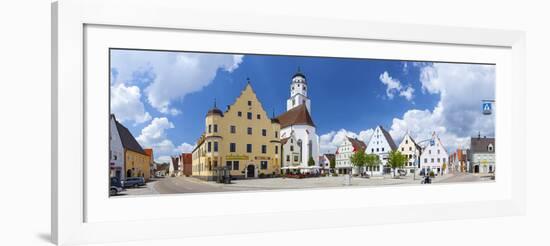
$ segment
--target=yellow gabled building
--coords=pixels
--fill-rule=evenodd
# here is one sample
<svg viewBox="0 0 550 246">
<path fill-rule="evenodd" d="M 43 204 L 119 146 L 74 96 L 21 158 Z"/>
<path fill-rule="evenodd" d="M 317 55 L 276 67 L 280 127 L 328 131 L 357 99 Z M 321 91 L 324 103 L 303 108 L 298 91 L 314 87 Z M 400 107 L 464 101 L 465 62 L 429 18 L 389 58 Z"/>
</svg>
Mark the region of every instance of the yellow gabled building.
<svg viewBox="0 0 550 246">
<path fill-rule="evenodd" d="M 274 176 L 280 173 L 280 163 L 281 149 L 279 136 L 280 126 L 278 120 L 270 118 L 262 106 L 251 86 L 249 81 L 246 86 L 234 103 L 224 112 L 217 108 L 215 102 L 213 108 L 208 111 L 205 118 L 205 130 L 197 142 L 192 154 L 192 176 L 207 180 L 215 180 L 222 169 L 228 170 L 232 178 L 250 178 Z"/>
</svg>

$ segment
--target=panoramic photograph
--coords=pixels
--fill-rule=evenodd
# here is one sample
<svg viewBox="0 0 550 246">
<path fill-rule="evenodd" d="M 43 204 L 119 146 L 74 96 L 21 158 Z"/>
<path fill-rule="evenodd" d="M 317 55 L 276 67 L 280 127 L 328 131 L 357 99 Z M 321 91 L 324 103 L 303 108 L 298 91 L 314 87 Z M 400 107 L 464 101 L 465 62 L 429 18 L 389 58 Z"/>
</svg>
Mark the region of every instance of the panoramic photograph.
<svg viewBox="0 0 550 246">
<path fill-rule="evenodd" d="M 376 187 L 394 185 L 425 185 L 494 182 L 496 170 L 495 159 L 495 64 L 488 64 L 301 56 L 123 49 L 110 49 L 109 71 L 110 75 L 109 150 L 109 196 L 132 196 L 166 194 L 331 188 L 336 187 Z"/>
</svg>

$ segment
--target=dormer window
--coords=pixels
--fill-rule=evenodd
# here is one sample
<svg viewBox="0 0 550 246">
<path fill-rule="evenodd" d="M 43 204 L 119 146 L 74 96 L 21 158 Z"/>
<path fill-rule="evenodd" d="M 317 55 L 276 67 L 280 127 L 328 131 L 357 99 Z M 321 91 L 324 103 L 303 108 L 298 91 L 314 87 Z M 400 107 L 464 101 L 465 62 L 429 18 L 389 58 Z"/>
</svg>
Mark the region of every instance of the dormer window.
<svg viewBox="0 0 550 246">
<path fill-rule="evenodd" d="M 494 150 L 494 148 L 492 144 L 489 144 L 487 148 L 489 152 L 493 152 Z"/>
</svg>

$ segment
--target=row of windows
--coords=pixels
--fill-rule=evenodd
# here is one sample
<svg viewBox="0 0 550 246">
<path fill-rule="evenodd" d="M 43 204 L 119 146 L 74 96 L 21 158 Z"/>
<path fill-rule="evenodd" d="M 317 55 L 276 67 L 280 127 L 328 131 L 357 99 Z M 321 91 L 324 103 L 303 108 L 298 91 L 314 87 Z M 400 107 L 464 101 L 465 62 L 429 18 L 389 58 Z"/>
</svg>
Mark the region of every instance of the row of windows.
<svg viewBox="0 0 550 246">
<path fill-rule="evenodd" d="M 424 158 L 424 163 L 428 163 L 428 158 Z M 437 158 L 437 163 L 441 163 L 441 158 Z M 434 163 L 435 161 L 435 159 L 433 158 L 431 158 L 431 163 Z M 445 162 L 446 164 L 446 158 L 442 158 L 444 164 Z"/>
<path fill-rule="evenodd" d="M 303 84 L 303 90 L 306 90 L 307 89 L 305 84 L 304 86 Z M 300 84 L 297 84 L 297 87 L 300 87 Z M 292 86 L 291 89 L 294 90 L 294 86 Z"/>
<path fill-rule="evenodd" d="M 218 132 L 218 128 L 217 124 L 210 125 L 209 123 L 208 128 L 208 133 L 212 133 L 212 132 L 216 133 Z M 229 129 L 230 133 L 235 134 L 237 130 L 235 125 L 230 125 Z M 252 135 L 253 134 L 253 130 L 252 127 L 247 127 L 247 133 L 248 135 Z M 267 136 L 267 129 L 261 129 L 261 135 L 263 136 Z M 276 131 L 274 132 L 275 138 L 278 138 L 278 132 Z"/>
<path fill-rule="evenodd" d="M 208 164 L 201 164 L 194 165 L 194 169 L 198 171 L 202 170 L 203 169 L 203 165 L 205 165 L 208 170 L 211 171 L 218 166 L 218 162 L 219 161 L 215 160 L 213 161 L 209 161 Z M 238 161 L 226 161 L 226 167 L 230 170 L 240 170 L 240 162 Z M 268 169 L 268 161 L 260 161 L 260 169 Z"/>
<path fill-rule="evenodd" d="M 440 149 L 437 149 L 437 154 L 440 154 Z M 427 151 L 429 152 L 430 155 L 432 152 L 432 150 Z"/>
<path fill-rule="evenodd" d="M 376 152 L 381 152 L 380 151 L 380 150 L 381 149 L 377 148 L 376 147 Z M 384 152 L 385 150 L 384 146 L 383 148 L 382 146 L 381 151 Z M 374 150 L 375 150 L 373 147 L 371 150 L 371 152 L 375 152 Z"/>
<path fill-rule="evenodd" d="M 239 161 L 226 161 L 226 165 L 229 170 L 239 170 Z"/>
<path fill-rule="evenodd" d="M 237 152 L 237 147 L 236 143 L 230 143 L 229 148 L 230 148 L 230 152 Z M 251 144 L 246 144 L 246 152 L 248 153 L 252 153 L 253 149 L 253 145 Z M 261 153 L 265 154 L 266 152 L 267 154 L 267 145 L 261 145 Z M 274 149 L 275 150 L 275 154 L 278 154 L 279 146 L 276 145 Z"/>
<path fill-rule="evenodd" d="M 295 155 L 294 158 L 294 162 L 298 162 L 299 158 L 299 156 Z M 290 155 L 286 155 L 286 161 L 289 162 L 290 162 Z"/>
<path fill-rule="evenodd" d="M 412 151 L 412 147 L 410 145 L 408 149 L 410 151 Z M 402 152 L 405 151 L 404 147 L 401 147 L 401 150 Z"/>
<path fill-rule="evenodd" d="M 295 106 L 296 102 L 296 101 L 293 97 L 292 102 L 292 106 Z M 305 104 L 307 102 L 304 100 L 302 100 L 302 104 Z"/>
<path fill-rule="evenodd" d="M 253 117 L 253 113 L 251 112 L 247 112 L 247 119 L 252 120 Z M 238 117 L 242 117 L 242 111 L 238 111 L 237 114 Z M 256 119 L 261 119 L 261 115 L 260 114 L 256 114 Z M 252 106 L 252 102 L 250 101 L 248 101 L 248 106 Z"/>
<path fill-rule="evenodd" d="M 229 170 L 238 170 L 240 169 L 240 165 L 239 161 L 226 161 L 226 166 L 228 169 Z M 260 169 L 268 169 L 268 161 L 260 161 Z"/>
<path fill-rule="evenodd" d="M 219 150 L 219 142 L 215 141 L 213 142 L 207 141 L 206 146 L 207 152 L 218 152 Z M 236 143 L 230 143 L 229 148 L 230 148 L 230 152 L 237 152 L 237 148 Z M 253 144 L 246 144 L 246 149 L 247 153 L 252 153 L 253 148 Z M 266 154 L 267 152 L 267 145 L 261 145 L 261 153 Z M 275 150 L 275 154 L 278 154 L 279 146 L 276 145 L 274 149 Z"/>
</svg>

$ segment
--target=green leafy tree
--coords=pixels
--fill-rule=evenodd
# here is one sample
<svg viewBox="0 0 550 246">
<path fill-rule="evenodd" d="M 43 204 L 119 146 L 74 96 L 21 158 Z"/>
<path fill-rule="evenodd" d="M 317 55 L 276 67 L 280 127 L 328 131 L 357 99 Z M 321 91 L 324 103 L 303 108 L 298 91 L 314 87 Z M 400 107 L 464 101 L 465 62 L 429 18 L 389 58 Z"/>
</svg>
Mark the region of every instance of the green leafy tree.
<svg viewBox="0 0 550 246">
<path fill-rule="evenodd" d="M 357 151 L 350 157 L 350 161 L 354 167 L 358 168 L 359 172 L 361 172 L 366 163 L 366 154 L 362 151 Z"/>
<path fill-rule="evenodd" d="M 330 158 L 329 161 L 329 165 L 331 169 L 335 169 L 335 158 Z"/>
<path fill-rule="evenodd" d="M 310 157 L 308 161 L 308 166 L 314 166 L 315 165 L 315 161 L 314 161 L 313 157 Z"/>
<path fill-rule="evenodd" d="M 373 174 L 373 169 L 377 166 L 378 166 L 380 162 L 379 157 L 378 155 L 374 154 L 369 154 L 365 155 L 365 166 L 369 168 L 371 172 L 371 177 Z"/>
<path fill-rule="evenodd" d="M 448 164 L 444 163 L 442 165 L 442 173 L 444 173 L 447 167 L 447 165 Z"/>
<path fill-rule="evenodd" d="M 393 176 L 395 176 L 395 170 L 404 167 L 406 161 L 406 157 L 398 151 L 394 150 L 393 150 L 389 153 L 388 162 L 388 166 L 390 166 L 392 168 L 393 172 Z"/>
</svg>

